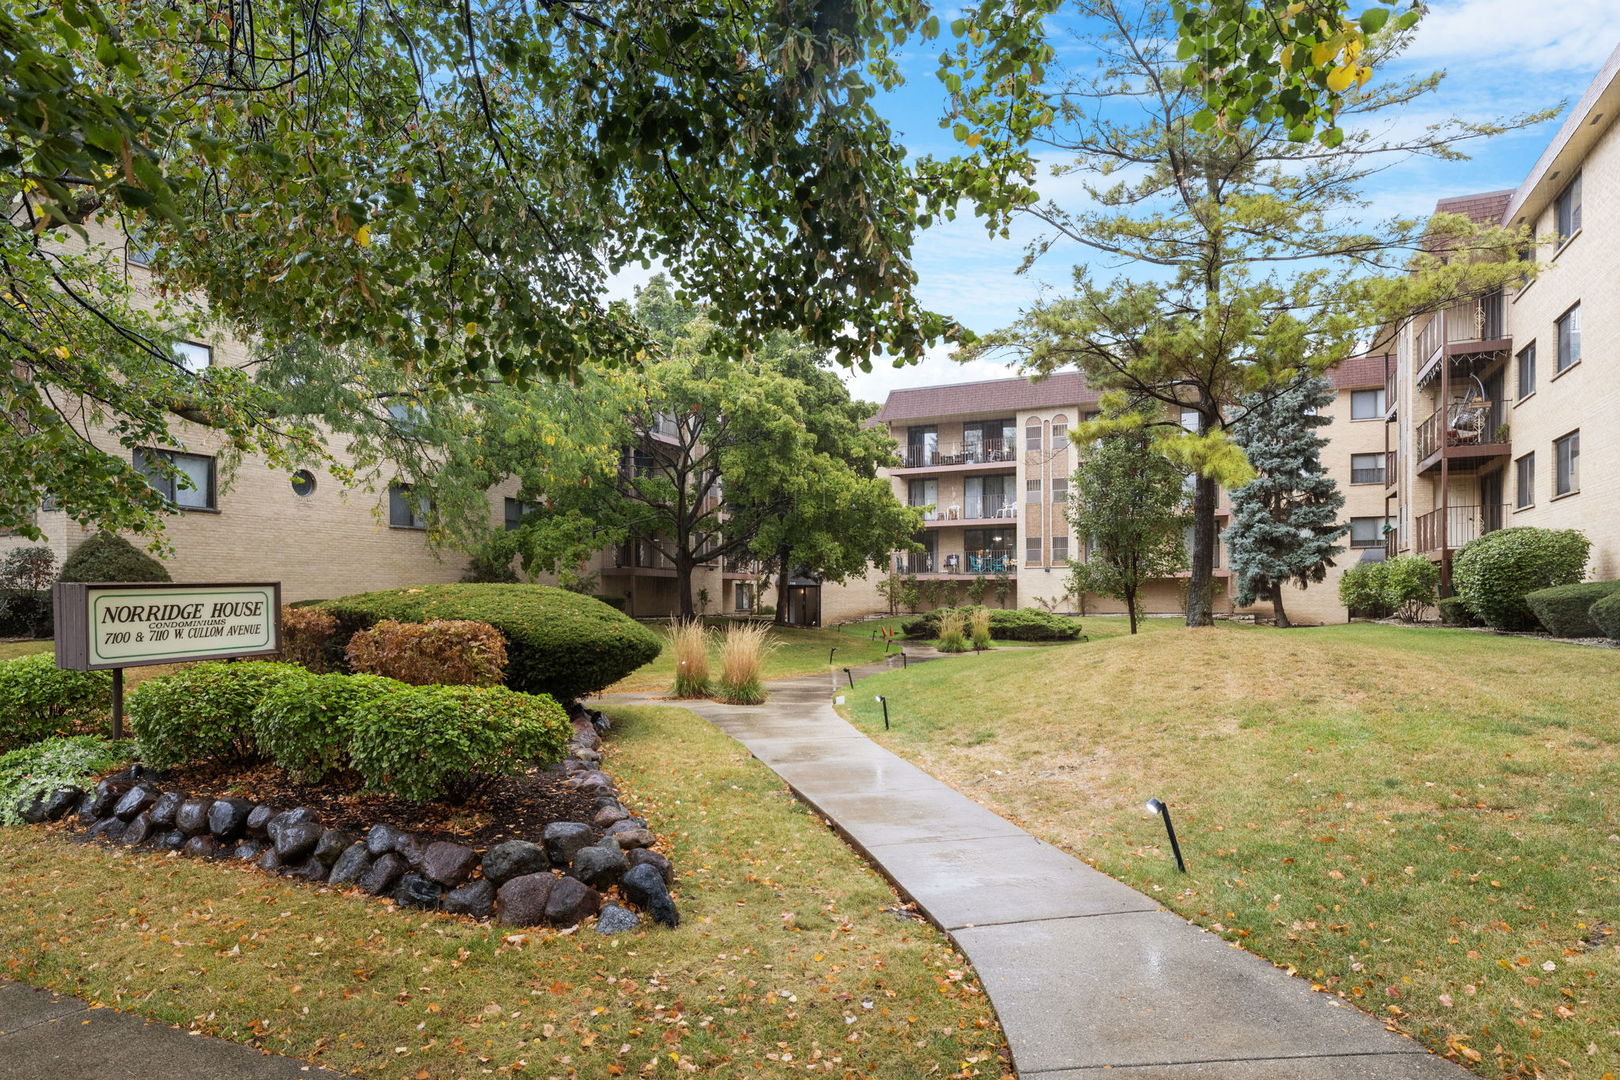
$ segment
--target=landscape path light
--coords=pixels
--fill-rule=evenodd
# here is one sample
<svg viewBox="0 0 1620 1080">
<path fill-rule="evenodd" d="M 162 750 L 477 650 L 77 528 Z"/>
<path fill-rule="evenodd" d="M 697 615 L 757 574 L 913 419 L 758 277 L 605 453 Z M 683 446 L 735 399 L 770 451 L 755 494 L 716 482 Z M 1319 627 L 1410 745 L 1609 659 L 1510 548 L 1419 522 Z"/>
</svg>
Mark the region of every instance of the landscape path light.
<svg viewBox="0 0 1620 1080">
<path fill-rule="evenodd" d="M 828 662 L 830 667 L 834 662 L 834 655 L 838 648 L 835 646 L 829 649 L 829 658 Z"/>
<path fill-rule="evenodd" d="M 875 695 L 875 700 L 882 704 L 884 723 L 884 728 L 886 731 L 890 729 L 890 723 L 886 697 L 882 695 Z"/>
<path fill-rule="evenodd" d="M 851 669 L 848 666 L 842 669 L 848 679 L 850 688 L 853 688 L 853 678 Z"/>
<path fill-rule="evenodd" d="M 1145 805 L 1148 812 L 1159 815 L 1163 819 L 1179 872 L 1186 873 L 1187 869 L 1179 846 L 1168 806 L 1158 798 L 1150 798 Z"/>
</svg>

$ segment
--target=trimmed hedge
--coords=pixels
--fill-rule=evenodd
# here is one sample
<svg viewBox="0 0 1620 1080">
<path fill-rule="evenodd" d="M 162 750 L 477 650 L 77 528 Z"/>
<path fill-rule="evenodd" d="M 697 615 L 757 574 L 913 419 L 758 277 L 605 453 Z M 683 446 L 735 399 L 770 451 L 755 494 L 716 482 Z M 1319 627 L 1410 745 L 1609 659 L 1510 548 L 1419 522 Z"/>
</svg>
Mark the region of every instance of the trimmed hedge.
<svg viewBox="0 0 1620 1080">
<path fill-rule="evenodd" d="M 506 685 L 512 689 L 568 701 L 587 696 L 608 687 L 658 656 L 663 642 L 657 633 L 593 598 L 549 586 L 498 584 L 442 584 L 358 594 L 327 601 L 318 606 L 338 617 L 339 641 L 386 618 L 411 623 L 443 618 L 473 620 L 491 624 L 506 638 L 508 657 Z"/>
<path fill-rule="evenodd" d="M 38 653 L 0 662 L 0 754 L 63 733 L 66 728 L 78 722 L 93 721 L 106 716 L 111 704 L 111 675 L 104 671 L 74 671 L 58 669 L 52 653 Z"/>
<path fill-rule="evenodd" d="M 1620 581 L 1578 583 L 1538 590 L 1526 594 L 1525 602 L 1548 632 L 1557 637 L 1574 638 L 1604 636 L 1604 632 L 1593 620 L 1589 611 L 1596 602 L 1620 590 Z"/>
<path fill-rule="evenodd" d="M 1474 627 L 1482 624 L 1460 597 L 1452 596 L 1440 599 L 1437 604 L 1441 622 L 1448 626 L 1463 627 Z"/>
<path fill-rule="evenodd" d="M 491 624 L 476 621 L 435 619 L 424 623 L 403 622 L 387 619 L 352 635 L 345 650 L 349 668 L 355 672 L 383 676 L 413 685 L 501 685 L 508 657 L 504 637 Z"/>
<path fill-rule="evenodd" d="M 266 661 L 214 662 L 193 663 L 170 675 L 155 677 L 144 682 L 129 693 L 128 714 L 138 742 L 140 760 L 160 770 L 194 760 L 252 761 L 258 756 L 253 723 L 254 711 L 274 687 L 307 673 L 296 665 Z"/>
<path fill-rule="evenodd" d="M 1588 613 L 1594 624 L 1604 635 L 1613 640 L 1620 641 L 1620 589 L 1593 603 Z"/>
<path fill-rule="evenodd" d="M 342 649 L 332 645 L 339 626 L 334 615 L 317 608 L 294 605 L 283 605 L 281 610 L 282 632 L 281 660 L 299 665 L 314 673 L 324 673 L 342 669 L 343 663 Z"/>
<path fill-rule="evenodd" d="M 515 692 L 502 687 L 433 686 L 408 688 L 360 707 L 355 716 L 350 750 L 352 762 L 370 788 L 420 803 L 441 796 L 463 799 L 488 777 L 519 774 L 536 761 L 546 765 L 563 759 L 574 729 L 564 710 L 550 697 Z"/>
<path fill-rule="evenodd" d="M 66 582 L 168 582 L 172 580 L 168 572 L 158 560 L 137 549 L 127 540 L 117 535 L 100 533 L 85 540 L 64 562 L 59 580 Z"/>
<path fill-rule="evenodd" d="M 977 605 L 958 608 L 941 608 L 902 622 L 902 632 L 909 638 L 933 639 L 939 637 L 941 616 L 948 612 L 960 613 L 966 625 L 970 625 L 975 611 L 989 610 L 991 635 L 996 640 L 1047 641 L 1073 641 L 1081 637 L 1081 625 L 1079 620 L 1035 608 L 1005 609 L 987 609 Z"/>
<path fill-rule="evenodd" d="M 347 767 L 356 717 L 362 709 L 408 688 L 404 683 L 374 675 L 318 674 L 301 670 L 269 688 L 254 710 L 251 717 L 256 748 L 301 783 L 317 783 L 329 773 Z"/>
<path fill-rule="evenodd" d="M 1487 625 L 1500 630 L 1534 630 L 1537 624 L 1535 615 L 1525 601 L 1526 594 L 1544 588 L 1581 583 L 1590 550 L 1590 540 L 1576 529 L 1554 530 L 1531 527 L 1517 527 L 1491 532 L 1459 548 L 1453 560 L 1453 585 L 1473 613 Z"/>
</svg>

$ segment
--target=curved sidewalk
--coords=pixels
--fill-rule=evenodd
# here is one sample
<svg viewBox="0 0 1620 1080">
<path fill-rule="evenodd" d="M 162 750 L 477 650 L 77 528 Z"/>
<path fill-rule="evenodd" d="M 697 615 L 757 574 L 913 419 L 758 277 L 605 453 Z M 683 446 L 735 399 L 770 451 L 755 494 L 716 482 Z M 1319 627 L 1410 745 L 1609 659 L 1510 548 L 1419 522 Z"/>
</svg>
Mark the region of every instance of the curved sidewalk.
<svg viewBox="0 0 1620 1080">
<path fill-rule="evenodd" d="M 1177 917 L 1151 899 L 1025 832 L 877 744 L 837 715 L 829 701 L 841 685 L 826 675 L 770 683 L 771 699 L 760 707 L 738 707 L 709 702 L 657 702 L 689 708 L 736 739 L 833 825 L 955 942 L 974 966 L 1003 1026 L 1019 1076 L 1031 1080 L 1462 1080 L 1471 1075 L 1353 1008 Z M 610 695 L 603 704 L 654 702 L 650 695 Z"/>
</svg>

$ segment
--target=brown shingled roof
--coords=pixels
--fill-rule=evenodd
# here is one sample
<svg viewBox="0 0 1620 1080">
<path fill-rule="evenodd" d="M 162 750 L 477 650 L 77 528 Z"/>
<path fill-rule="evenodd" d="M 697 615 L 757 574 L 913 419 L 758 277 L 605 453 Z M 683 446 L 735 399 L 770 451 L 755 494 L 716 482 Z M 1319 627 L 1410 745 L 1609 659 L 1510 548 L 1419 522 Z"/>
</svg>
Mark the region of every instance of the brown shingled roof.
<svg viewBox="0 0 1620 1080">
<path fill-rule="evenodd" d="M 1507 189 L 1497 191 L 1444 198 L 1438 200 L 1435 207 L 1435 213 L 1452 213 L 1464 215 L 1479 224 L 1500 224 L 1517 189 Z"/>
<path fill-rule="evenodd" d="M 1339 390 L 1381 388 L 1385 386 L 1386 354 L 1350 356 L 1331 368 L 1326 375 Z"/>
<path fill-rule="evenodd" d="M 876 419 L 885 422 L 975 414 L 1011 412 L 1071 405 L 1094 404 L 1100 395 L 1088 388 L 1082 374 L 1066 371 L 1036 382 L 1024 378 L 991 380 L 891 391 Z"/>
</svg>

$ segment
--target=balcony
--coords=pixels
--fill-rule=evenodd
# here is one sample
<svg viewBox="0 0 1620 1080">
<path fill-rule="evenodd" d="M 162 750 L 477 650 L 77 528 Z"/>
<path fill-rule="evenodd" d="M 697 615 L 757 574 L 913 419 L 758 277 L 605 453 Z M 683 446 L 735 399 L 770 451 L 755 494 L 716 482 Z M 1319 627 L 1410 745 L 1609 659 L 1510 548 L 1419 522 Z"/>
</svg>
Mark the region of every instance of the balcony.
<svg viewBox="0 0 1620 1080">
<path fill-rule="evenodd" d="M 968 498 L 964 505 L 954 504 L 935 511 L 932 517 L 925 514 L 924 525 L 929 528 L 991 524 L 1008 521 L 1016 521 L 1018 517 L 1018 503 L 1009 499 L 994 499 Z"/>
<path fill-rule="evenodd" d="M 1012 548 L 982 549 L 966 555 L 953 554 L 942 556 L 932 553 L 916 553 L 897 555 L 894 560 L 894 572 L 904 575 L 937 575 L 967 579 L 979 576 L 1016 575 L 1017 567 Z"/>
<path fill-rule="evenodd" d="M 1512 451 L 1502 420 L 1502 407 L 1494 402 L 1473 400 L 1466 402 L 1454 402 L 1437 410 L 1420 424 L 1414 436 L 1419 474 L 1436 467 L 1443 458 L 1456 460 L 1463 471 L 1473 471 L 1486 459 L 1507 455 Z"/>
<path fill-rule="evenodd" d="M 1416 518 L 1414 551 L 1426 555 L 1437 555 L 1454 550 L 1479 537 L 1504 527 L 1508 511 L 1507 504 L 1488 504 L 1484 505 L 1455 505 L 1441 508 Z"/>
<path fill-rule="evenodd" d="M 1010 464 L 1016 461 L 1016 444 L 998 439 L 986 439 L 978 442 L 934 447 L 908 445 L 901 453 L 903 469 L 928 469 Z"/>
<path fill-rule="evenodd" d="M 613 565 L 604 569 L 609 573 L 645 573 L 651 576 L 674 576 L 673 562 L 654 548 L 648 541 L 634 541 L 618 545 L 613 550 Z"/>
<path fill-rule="evenodd" d="M 1399 485 L 1400 477 L 1398 463 L 1398 452 L 1390 449 L 1385 455 L 1384 479 L 1386 495 L 1386 499 L 1394 494 Z"/>
<path fill-rule="evenodd" d="M 1422 362 L 1417 381 L 1419 386 L 1424 385 L 1437 369 L 1441 356 L 1454 356 L 1478 352 L 1511 351 L 1511 341 L 1507 336 L 1503 290 L 1498 289 L 1434 313 L 1419 335 L 1417 355 Z"/>
<path fill-rule="evenodd" d="M 1385 534 L 1384 546 L 1386 558 L 1395 558 L 1399 556 L 1401 551 L 1400 529 L 1392 526 Z"/>
<path fill-rule="evenodd" d="M 762 577 L 766 571 L 765 564 L 757 558 L 732 556 L 724 558 L 722 566 L 723 574 L 728 576 L 745 577 Z"/>
</svg>

